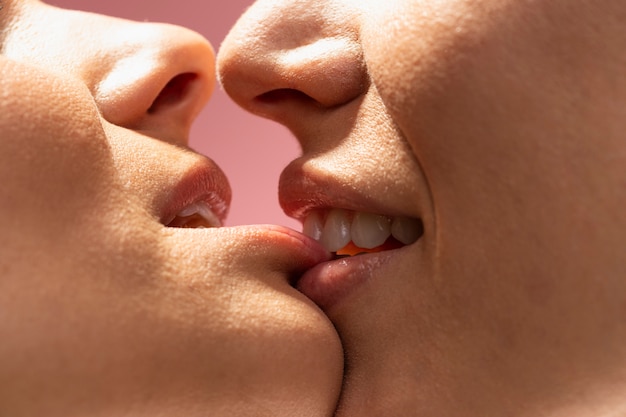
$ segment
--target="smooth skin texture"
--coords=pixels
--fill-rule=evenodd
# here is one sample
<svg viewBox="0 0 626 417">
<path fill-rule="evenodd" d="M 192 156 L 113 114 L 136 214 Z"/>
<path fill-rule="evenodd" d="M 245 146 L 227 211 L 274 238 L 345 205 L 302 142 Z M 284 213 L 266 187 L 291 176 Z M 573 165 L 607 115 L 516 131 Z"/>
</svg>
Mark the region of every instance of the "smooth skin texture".
<svg viewBox="0 0 626 417">
<path fill-rule="evenodd" d="M 217 71 L 225 89 L 243 108 L 286 125 L 300 141 L 304 153 L 286 169 L 281 180 L 281 201 L 287 213 L 303 220 L 309 210 L 332 207 L 422 218 L 425 232 L 419 242 L 386 255 L 389 261 L 381 264 L 373 254 L 367 281 L 324 309 L 337 328 L 346 351 L 346 374 L 337 416 L 538 416 L 565 417 L 626 415 L 626 262 L 624 239 L 626 232 L 626 76 L 626 3 L 618 0 L 583 1 L 461 0 L 364 0 L 258 0 L 242 17 L 219 49 Z M 295 194 L 293 184 L 308 184 L 309 201 Z"/>
<path fill-rule="evenodd" d="M 165 227 L 163 217 L 181 192 L 194 198 L 203 193 L 213 196 L 215 214 L 224 217 L 231 191 L 222 173 L 211 161 L 187 148 L 189 126 L 212 92 L 215 82 L 214 51 L 206 40 L 192 31 L 164 24 L 139 23 L 54 8 L 33 0 L 4 0 L 0 12 L 2 40 L 0 60 L 0 226 L 2 241 L 0 264 L 0 416 L 38 416 L 328 416 L 334 412 L 341 382 L 343 353 L 333 326 L 315 305 L 290 285 L 289 280 L 326 255 L 313 242 L 287 229 L 263 227 L 189 229 Z"/>
</svg>

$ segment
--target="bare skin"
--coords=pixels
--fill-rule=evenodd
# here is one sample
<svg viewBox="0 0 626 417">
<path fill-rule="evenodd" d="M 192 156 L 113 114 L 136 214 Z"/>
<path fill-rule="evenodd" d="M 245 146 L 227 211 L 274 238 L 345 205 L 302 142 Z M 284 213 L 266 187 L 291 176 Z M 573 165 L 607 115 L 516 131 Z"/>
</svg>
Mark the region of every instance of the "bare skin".
<svg viewBox="0 0 626 417">
<path fill-rule="evenodd" d="M 419 0 L 367 1 L 338 0 L 308 1 L 258 0 L 242 17 L 220 48 L 218 59 L 219 76 L 226 91 L 244 108 L 288 126 L 302 145 L 303 155 L 287 167 L 281 179 L 281 202 L 286 212 L 306 223 L 312 215 L 329 218 L 337 209 L 384 215 L 385 220 L 403 217 L 422 220 L 423 233 L 418 240 L 398 249 L 339 259 L 316 268 L 298 283 L 301 290 L 321 305 L 338 329 L 346 352 L 346 375 L 337 416 L 612 416 L 626 414 L 626 263 L 623 240 L 626 229 L 626 141 L 626 56 L 625 3 L 620 1 Z"/>
<path fill-rule="evenodd" d="M 223 174 L 211 160 L 187 148 L 190 125 L 213 91 L 215 80 L 213 48 L 196 33 L 175 26 L 133 22 L 54 8 L 32 0 L 4 0 L 1 12 L 0 98 L 0 225 L 3 243 L 0 260 L 0 415 L 6 416 L 271 416 L 330 416 L 336 407 L 342 372 L 342 350 L 333 326 L 317 306 L 290 285 L 290 280 L 328 256 L 316 242 L 294 231 L 272 226 L 218 227 L 228 210 L 231 191 Z"/>
</svg>

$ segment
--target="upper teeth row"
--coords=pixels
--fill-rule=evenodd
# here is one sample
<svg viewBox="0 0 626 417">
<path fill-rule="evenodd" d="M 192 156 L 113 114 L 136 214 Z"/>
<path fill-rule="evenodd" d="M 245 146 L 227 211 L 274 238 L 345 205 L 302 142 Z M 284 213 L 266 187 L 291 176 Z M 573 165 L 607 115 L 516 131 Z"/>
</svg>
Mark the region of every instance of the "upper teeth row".
<svg viewBox="0 0 626 417">
<path fill-rule="evenodd" d="M 177 214 L 168 224 L 168 226 L 175 227 L 193 227 L 197 228 L 206 227 L 219 227 L 222 225 L 220 220 L 214 213 L 207 202 L 203 201 L 198 201 L 186 207 Z"/>
<path fill-rule="evenodd" d="M 346 246 L 351 240 L 358 248 L 373 249 L 383 244 L 391 236 L 406 245 L 414 243 L 423 234 L 423 226 L 419 219 L 404 217 L 391 217 L 369 213 L 353 212 L 342 209 L 331 209 L 324 218 L 323 214 L 318 211 L 311 212 L 304 221 L 303 228 L 303 233 L 319 241 L 329 252 L 336 252 Z"/>
</svg>

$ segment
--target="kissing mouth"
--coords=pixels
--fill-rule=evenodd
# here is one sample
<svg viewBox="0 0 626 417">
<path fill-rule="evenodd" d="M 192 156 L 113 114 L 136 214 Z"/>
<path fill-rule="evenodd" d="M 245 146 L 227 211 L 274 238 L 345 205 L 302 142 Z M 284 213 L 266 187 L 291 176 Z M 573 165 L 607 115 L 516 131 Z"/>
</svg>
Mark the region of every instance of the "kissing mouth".
<svg viewBox="0 0 626 417">
<path fill-rule="evenodd" d="M 306 215 L 303 222 L 303 233 L 318 241 L 330 252 L 334 254 L 335 259 L 344 257 L 395 249 L 415 243 L 424 234 L 424 227 L 421 219 L 402 216 L 392 216 L 335 208 L 321 210 L 313 210 Z"/>
</svg>

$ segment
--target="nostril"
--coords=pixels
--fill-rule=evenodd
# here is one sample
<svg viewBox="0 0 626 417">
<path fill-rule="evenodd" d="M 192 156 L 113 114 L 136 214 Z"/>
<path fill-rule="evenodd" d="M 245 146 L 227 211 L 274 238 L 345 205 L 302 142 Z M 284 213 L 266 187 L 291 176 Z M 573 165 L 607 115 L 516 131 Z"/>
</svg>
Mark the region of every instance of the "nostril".
<svg viewBox="0 0 626 417">
<path fill-rule="evenodd" d="M 260 104 L 265 105 L 271 105 L 284 103 L 297 104 L 295 103 L 306 104 L 312 104 L 321 107 L 323 105 L 310 96 L 298 90 L 286 88 L 280 88 L 269 91 L 258 96 L 254 99 Z"/>
<path fill-rule="evenodd" d="M 155 99 L 147 111 L 148 114 L 153 114 L 157 113 L 161 110 L 175 105 L 183 101 L 188 94 L 194 81 L 198 78 L 198 74 L 194 73 L 184 73 L 177 75 L 168 82 Z"/>
</svg>

